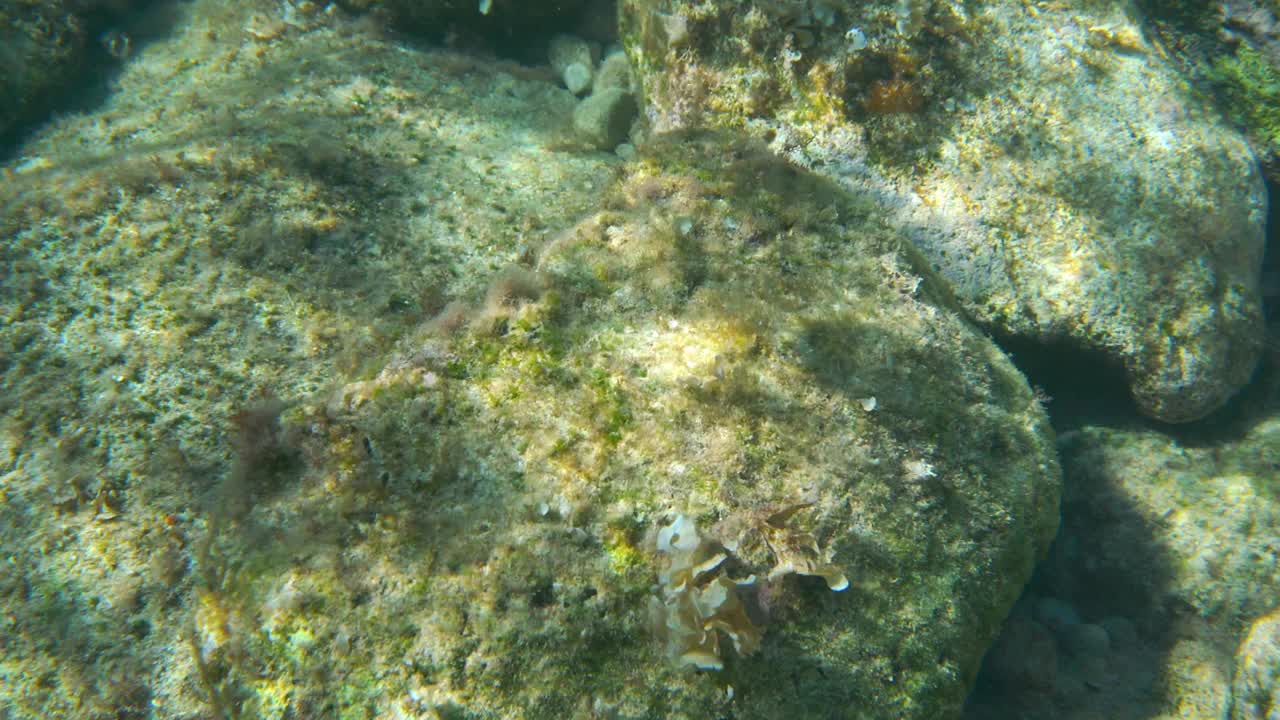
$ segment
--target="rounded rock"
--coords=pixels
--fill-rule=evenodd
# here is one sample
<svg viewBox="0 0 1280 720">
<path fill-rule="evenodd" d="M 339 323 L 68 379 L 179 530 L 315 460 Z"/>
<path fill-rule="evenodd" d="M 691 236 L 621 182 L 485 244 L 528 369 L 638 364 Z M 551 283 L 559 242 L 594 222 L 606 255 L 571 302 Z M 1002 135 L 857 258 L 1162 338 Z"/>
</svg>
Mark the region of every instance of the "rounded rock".
<svg viewBox="0 0 1280 720">
<path fill-rule="evenodd" d="M 1137 631 L 1133 622 L 1127 618 L 1119 616 L 1110 616 L 1103 619 L 1098 623 L 1106 630 L 1113 647 L 1121 649 L 1131 648 L 1137 645 L 1138 641 Z"/>
<path fill-rule="evenodd" d="M 1078 658 L 1104 658 L 1110 653 L 1110 638 L 1105 628 L 1099 625 L 1088 623 L 1084 623 L 1069 626 L 1061 633 L 1062 643 L 1064 647 L 1069 653 Z"/>
<path fill-rule="evenodd" d="M 1081 622 L 1078 614 L 1074 608 L 1066 602 L 1054 597 L 1044 597 L 1037 601 L 1034 610 L 1034 616 L 1037 621 L 1057 634 L 1062 635 L 1066 629 Z"/>
<path fill-rule="evenodd" d="M 551 39 L 548 50 L 548 58 L 549 62 L 558 75 L 563 76 L 567 68 L 574 63 L 579 63 L 589 69 L 595 64 L 591 46 L 587 41 L 575 36 L 564 34 L 558 34 Z"/>
<path fill-rule="evenodd" d="M 636 102 L 630 94 L 614 87 L 594 94 L 580 102 L 573 114 L 573 124 L 575 132 L 584 141 L 601 150 L 613 149 L 626 139 L 637 110 Z"/>
<path fill-rule="evenodd" d="M 562 80 L 568 90 L 576 96 L 580 96 L 587 92 L 592 86 L 592 70 L 581 62 L 574 62 L 567 65 L 561 74 Z"/>
<path fill-rule="evenodd" d="M 994 682 L 1011 691 L 1018 692 L 1029 690 L 1043 692 L 1052 692 L 1056 686 L 1058 665 L 1056 643 L 1052 634 L 1040 623 L 1027 620 L 1012 620 L 1006 624 L 994 646 L 988 653 L 985 662 L 986 670 Z"/>
<path fill-rule="evenodd" d="M 1272 720 L 1280 706 L 1280 608 L 1255 622 L 1237 652 L 1231 720 Z"/>
<path fill-rule="evenodd" d="M 630 92 L 632 88 L 631 68 L 626 54 L 620 51 L 616 51 L 607 55 L 601 63 L 595 79 L 595 87 L 599 90 L 607 88 L 618 88 Z"/>
</svg>

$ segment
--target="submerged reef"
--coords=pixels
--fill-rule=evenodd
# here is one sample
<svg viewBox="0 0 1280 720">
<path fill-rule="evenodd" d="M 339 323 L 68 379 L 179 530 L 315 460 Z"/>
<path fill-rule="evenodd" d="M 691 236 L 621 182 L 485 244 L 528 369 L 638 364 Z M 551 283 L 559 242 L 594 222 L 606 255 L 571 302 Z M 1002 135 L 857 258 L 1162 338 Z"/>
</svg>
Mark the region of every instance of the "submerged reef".
<svg viewBox="0 0 1280 720">
<path fill-rule="evenodd" d="M 1276 351 L 1260 336 L 1254 278 L 1263 205 L 1256 171 L 1241 140 L 1189 94 L 1124 4 L 1062 3 L 622 0 L 622 53 L 586 25 L 609 3 L 197 0 L 167 5 L 163 32 L 121 54 L 109 94 L 32 130 L 0 170 L 0 716 L 269 720 L 293 718 L 895 720 L 1200 716 L 1257 718 L 1276 694 Z M 1098 365 L 1120 365 L 1143 412 L 1169 421 L 1196 418 L 1230 397 L 1265 347 L 1264 381 L 1240 401 L 1257 414 L 1220 432 L 1075 421 L 1057 442 L 1046 403 L 989 334 L 1039 347 L 1093 351 L 1069 379 L 1095 382 Z M 0 53 L 22 65 L 43 40 L 33 35 Z"/>
<path fill-rule="evenodd" d="M 1276 692 L 1275 395 L 1252 393 L 1266 418 L 1210 438 L 1089 423 L 1056 440 L 1045 402 L 992 338 L 1064 343 L 1122 367 L 1143 412 L 1170 421 L 1199 417 L 1231 396 L 1263 347 L 1252 280 L 1263 211 L 1257 173 L 1242 141 L 1184 91 L 1124 5 L 922 2 L 622 2 L 623 55 L 579 26 L 595 3 L 195 0 L 174 5 L 174 35 L 138 45 L 103 102 L 39 127 L 0 170 L 0 618 L 0 709 L 16 717 L 594 719 L 919 720 L 970 717 L 1176 715 L 1259 717 Z M 525 21 L 537 29 L 512 52 L 553 62 L 532 68 L 485 54 Z M 392 31 L 403 24 L 451 45 L 426 49 Z M 1063 490 L 1059 454 L 1068 468 L 1065 529 L 1054 546 Z"/>
<path fill-rule="evenodd" d="M 1056 527 L 1057 471 L 1042 407 L 1002 354 L 947 308 L 943 287 L 917 265 L 910 247 L 881 227 L 873 204 L 796 168 L 751 142 L 715 133 L 685 135 L 650 144 L 603 194 L 601 209 L 548 238 L 528 264 L 538 289 L 433 320 L 405 336 L 374 377 L 348 385 L 324 405 L 303 408 L 303 424 L 323 423 L 326 438 L 310 452 L 338 492 L 368 507 L 361 475 L 381 471 L 394 532 L 432 559 L 432 571 L 413 574 L 424 608 L 410 653 L 422 663 L 420 703 L 497 717 L 521 707 L 525 717 L 551 717 L 579 706 L 625 717 L 702 716 L 730 708 L 742 718 L 828 717 L 832 701 L 883 717 L 936 717 L 958 711 L 981 654 Z M 378 470 L 347 449 L 368 441 Z M 466 664 L 452 671 L 448 659 L 461 653 Z"/>
</svg>

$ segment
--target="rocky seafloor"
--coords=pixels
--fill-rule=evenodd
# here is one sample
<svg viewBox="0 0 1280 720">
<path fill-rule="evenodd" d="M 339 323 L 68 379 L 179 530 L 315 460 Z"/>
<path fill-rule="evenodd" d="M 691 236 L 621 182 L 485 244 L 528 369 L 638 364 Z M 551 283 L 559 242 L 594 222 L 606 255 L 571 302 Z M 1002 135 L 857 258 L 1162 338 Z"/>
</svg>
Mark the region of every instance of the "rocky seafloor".
<svg viewBox="0 0 1280 720">
<path fill-rule="evenodd" d="M 0 0 L 4 156 L 0 210 L 0 715 L 18 718 L 1267 718 L 1280 707 L 1280 428 L 1280 354 L 1269 286 L 1268 185 L 1265 74 L 1267 23 L 1233 5 L 1215 16 L 1094 3 L 806 2 L 341 2 L 31 3 Z"/>
</svg>

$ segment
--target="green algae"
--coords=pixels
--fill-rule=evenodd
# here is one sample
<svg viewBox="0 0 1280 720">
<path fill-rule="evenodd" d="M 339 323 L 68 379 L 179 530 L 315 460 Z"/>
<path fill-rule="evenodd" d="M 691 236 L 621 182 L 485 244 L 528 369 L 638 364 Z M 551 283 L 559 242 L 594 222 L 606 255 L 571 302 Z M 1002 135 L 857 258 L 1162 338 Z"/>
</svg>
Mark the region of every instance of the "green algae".
<svg viewBox="0 0 1280 720">
<path fill-rule="evenodd" d="M 514 495 L 492 507 L 510 528 L 558 520 L 584 530 L 579 551 L 532 555 L 504 545 L 500 609 L 560 607 L 555 627 L 574 626 L 576 616 L 616 642 L 618 622 L 636 632 L 607 660 L 560 644 L 554 629 L 526 630 L 500 622 L 486 644 L 497 659 L 508 642 L 554 654 L 574 652 L 556 663 L 621 662 L 633 679 L 639 666 L 690 693 L 700 684 L 667 676 L 661 665 L 639 660 L 653 652 L 637 606 L 600 618 L 571 602 L 568 587 L 583 579 L 599 593 L 635 598 L 647 564 L 636 546 L 639 519 L 668 506 L 675 491 L 681 505 L 733 527 L 742 512 L 795 494 L 792 477 L 820 477 L 806 468 L 844 462 L 837 455 L 805 457 L 794 440 L 811 410 L 794 393 L 810 373 L 846 399 L 876 389 L 885 407 L 912 407 L 908 414 L 885 411 L 884 422 L 903 422 L 896 444 L 932 434 L 943 446 L 965 441 L 946 432 L 951 410 L 928 411 L 908 377 L 883 382 L 884 353 L 898 354 L 902 370 L 927 368 L 928 351 L 917 357 L 898 348 L 876 297 L 911 307 L 920 283 L 885 258 L 898 246 L 890 236 L 863 236 L 855 240 L 881 254 L 850 255 L 815 223 L 854 222 L 868 213 L 857 201 L 770 161 L 747 146 L 709 135 L 661 145 L 616 190 L 622 210 L 588 219 L 545 249 L 535 266 L 561 309 L 551 314 L 537 310 L 541 296 L 507 309 L 509 321 L 476 325 L 442 341 L 449 350 L 435 353 L 469 369 L 446 380 L 471 387 L 450 414 L 465 426 L 477 421 L 502 427 L 509 448 L 519 454 L 522 480 L 463 491 L 463 472 L 432 492 Z M 877 506 L 877 480 L 864 478 L 859 504 L 874 515 L 881 551 L 899 564 L 923 556 L 941 558 L 954 550 L 927 535 L 885 495 Z M 799 610 L 818 599 L 801 587 L 777 632 L 784 648 L 811 636 L 810 623 L 856 624 L 858 631 L 832 630 L 856 646 L 888 628 L 902 628 L 862 597 L 859 614 L 809 616 Z M 790 315 L 807 316 L 814 293 L 867 295 L 849 306 L 849 325 L 863 330 L 846 338 L 813 320 L 796 325 Z M 591 690 L 578 678 L 563 678 L 530 712 L 557 712 L 576 693 L 608 696 L 619 688 L 605 677 Z M 763 258 L 741 253 L 733 239 L 739 212 L 753 217 L 751 236 L 772 238 Z M 916 601 L 893 611 L 908 616 L 955 604 L 954 585 L 946 592 L 917 592 Z M 952 669 L 952 680 L 920 677 L 902 685 L 924 695 L 947 692 L 964 674 Z M 399 411 L 371 391 L 352 407 L 363 417 Z M 465 456 L 486 456 L 490 475 L 508 449 L 470 441 Z M 735 684 L 745 687 L 761 681 L 747 657 L 729 663 Z M 1022 456 L 1035 445 L 1023 439 L 982 449 L 1003 456 Z M 879 422 L 864 424 L 848 406 L 849 433 L 877 435 Z M 474 685 L 501 706 L 503 669 L 491 684 Z M 768 563 L 765 547 L 747 544 L 742 557 L 746 563 Z M 613 280 L 607 288 L 580 279 L 584 265 Z M 849 268 L 900 277 L 901 284 L 887 286 Z M 929 702 L 886 699 L 910 712 L 926 712 Z M 696 449 L 701 437 L 723 436 L 723 450 Z M 512 673 L 534 672 L 526 662 L 507 658 L 500 663 Z M 977 379 L 961 372 L 943 382 L 967 387 Z M 538 350 L 542 337 L 559 337 L 554 353 Z M 807 356 L 810 367 L 797 376 L 787 365 Z M 799 205 L 779 200 L 798 185 Z M 771 716 L 755 696 L 745 708 Z M 1025 393 L 1015 381 L 999 386 L 1001 392 Z M 985 616 L 993 626 L 1000 611 L 971 609 Z M 994 355 L 974 344 L 973 361 Z M 697 693 L 684 695 L 677 706 L 691 708 Z M 711 154 L 691 164 L 690 147 Z M 424 371 L 389 382 L 414 384 Z M 600 559 L 578 567 L 582 550 Z M 963 402 L 988 402 L 982 391 Z M 772 174 L 792 182 L 759 182 Z M 922 460 L 922 479 L 935 471 Z M 397 442 L 376 435 L 375 446 Z M 835 277 L 851 279 L 837 292 Z M 841 523 L 828 516 L 828 533 Z M 654 484 L 653 471 L 670 479 Z M 662 192 L 655 203 L 646 187 Z M 547 435 L 548 418 L 559 428 Z M 671 410 L 655 411 L 658 399 Z M 941 360 L 929 372 L 945 370 Z"/>
<path fill-rule="evenodd" d="M 1222 104 L 1232 119 L 1264 144 L 1268 152 L 1275 153 L 1280 146 L 1280 73 L 1272 62 L 1246 42 L 1241 42 L 1233 55 L 1217 57 L 1209 77 L 1219 86 L 1224 97 Z"/>
<path fill-rule="evenodd" d="M 6 468 L 23 498 L 49 468 L 109 467 L 109 519 L 96 519 L 88 499 L 69 504 L 62 521 L 72 526 L 42 559 L 50 603 L 19 608 L 37 629 L 61 623 L 80 606 L 58 604 L 142 574 L 149 579 L 132 615 L 155 626 L 126 649 L 156 670 L 143 681 L 156 715 L 368 717 L 400 712 L 456 717 L 692 716 L 827 717 L 832 707 L 874 707 L 886 717 L 930 716 L 958 705 L 997 620 L 1052 531 L 1057 480 L 1043 413 L 1005 358 L 952 311 L 946 289 L 881 217 L 875 199 L 849 194 L 733 134 L 684 135 L 642 149 L 637 163 L 547 152 L 573 100 L 475 60 L 407 52 L 320 15 L 303 15 L 274 39 L 248 34 L 235 54 L 202 41 L 158 47 L 152 76 L 125 75 L 111 123 L 166 134 L 155 150 L 46 140 L 6 191 L 31 198 L 5 251 L 37 276 L 77 277 L 76 294 L 26 281 L 4 309 L 21 321 L 1 329 L 6 343 L 47 353 L 92 379 L 73 390 L 50 369 L 7 387 L 6 402 L 24 402 L 24 418 L 5 418 Z M 721 676 L 681 674 L 668 666 L 646 610 L 655 575 L 649 533 L 674 513 L 688 512 L 725 543 L 739 541 L 742 570 L 766 573 L 778 562 L 758 531 L 760 517 L 797 502 L 815 507 L 800 520 L 850 575 L 847 594 L 792 576 L 773 585 L 765 657 L 730 657 Z M 231 418 L 266 387 L 288 401 L 270 428 L 290 462 L 234 466 Z M 35 716 L 112 702 L 107 693 L 81 690 L 69 676 L 22 706 Z M 58 452 L 80 406 L 54 397 L 101 398 L 92 443 Z M 231 118 L 189 96 L 163 124 L 140 121 L 158 100 L 194 90 L 235 109 Z M 8 508 L 4 538 L 15 543 L 50 520 Z M 23 634 L 13 655 L 34 668 L 53 663 Z M 259 26 L 246 10 L 193 31 Z M 122 615 L 101 611 L 94 643 L 117 632 Z M 99 138 L 96 120 L 74 119 L 60 133 Z M 146 570 L 148 554 L 164 557 L 165 572 Z M 232 140 L 210 147 L 207 127 Z M 95 350 L 74 353 L 51 336 Z M 94 147 L 88 159 L 63 148 Z"/>
</svg>

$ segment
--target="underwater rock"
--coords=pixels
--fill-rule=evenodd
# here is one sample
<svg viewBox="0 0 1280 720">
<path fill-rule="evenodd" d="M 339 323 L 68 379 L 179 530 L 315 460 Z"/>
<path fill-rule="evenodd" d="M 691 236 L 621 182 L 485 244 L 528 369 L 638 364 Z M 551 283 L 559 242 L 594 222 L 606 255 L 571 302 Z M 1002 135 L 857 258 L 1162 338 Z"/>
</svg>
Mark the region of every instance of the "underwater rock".
<svg viewBox="0 0 1280 720">
<path fill-rule="evenodd" d="M 578 137 L 596 149 L 611 150 L 626 140 L 636 113 L 636 104 L 634 98 L 629 92 L 613 87 L 598 91 L 581 101 L 574 110 L 572 120 L 574 130 Z"/>
<path fill-rule="evenodd" d="M 620 51 L 608 53 L 601 62 L 593 84 L 597 90 L 614 87 L 632 93 L 633 89 L 629 61 L 625 53 Z"/>
<path fill-rule="evenodd" d="M 433 674 L 435 697 L 485 715 L 523 707 L 527 718 L 592 701 L 624 715 L 706 717 L 729 710 L 741 718 L 827 718 L 834 703 L 866 718 L 941 718 L 957 714 L 983 653 L 1055 528 L 1057 481 L 1047 422 L 1025 382 L 993 344 L 964 324 L 904 239 L 882 228 L 876 203 L 795 168 L 752 143 L 713 132 L 670 138 L 648 145 L 603 194 L 603 208 L 552 238 L 532 261 L 542 291 L 446 337 L 425 328 L 388 361 L 376 382 L 350 386 L 328 412 L 364 429 L 392 477 L 423 477 L 430 502 L 406 496 L 449 576 L 422 580 L 429 608 L 411 655 L 433 663 L 464 651 L 473 659 L 462 674 Z M 440 623 L 463 612 L 484 619 L 462 639 Z M 406 432 L 421 407 L 440 408 L 433 432 Z M 425 389 L 425 375 L 444 379 Z"/>
<path fill-rule="evenodd" d="M 1061 644 L 1064 649 L 1078 659 L 1088 660 L 1105 659 L 1110 652 L 1110 639 L 1105 629 L 1099 625 L 1088 623 L 1082 623 L 1070 627 L 1060 634 Z"/>
<path fill-rule="evenodd" d="M 583 39 L 572 36 L 560 34 L 553 37 L 549 43 L 548 56 L 551 67 L 574 95 L 581 95 L 591 88 L 593 71 L 598 52 L 594 51 L 591 45 Z"/>
<path fill-rule="evenodd" d="M 592 80 L 592 74 L 589 66 L 584 65 L 581 63 L 573 63 L 566 67 L 561 77 L 567 89 L 576 96 L 580 96 L 591 88 Z"/>
<path fill-rule="evenodd" d="M 1276 468 L 1280 458 L 1280 420 L 1273 413 L 1245 421 L 1236 433 L 1205 445 L 1191 444 L 1151 431 L 1088 427 L 1061 438 L 1066 484 L 1063 527 L 1048 561 L 1038 571 L 1038 580 L 1080 608 L 1085 617 L 1104 617 L 1102 627 L 1082 635 L 1078 624 L 1063 645 L 1099 658 L 1104 639 L 1133 659 L 1120 683 L 1143 672 L 1166 679 L 1159 695 L 1153 693 L 1148 702 L 1199 708 L 1208 713 L 1227 704 L 1226 678 L 1239 675 L 1242 667 L 1220 648 L 1235 648 L 1242 628 L 1280 603 L 1280 576 L 1274 560 L 1280 545 L 1275 529 L 1280 526 L 1280 502 L 1276 495 Z M 1116 616 L 1136 618 L 1139 631 L 1152 645 L 1174 649 L 1145 657 L 1133 654 L 1132 622 L 1117 622 Z"/>
<path fill-rule="evenodd" d="M 1127 650 L 1138 644 L 1138 639 L 1136 626 L 1130 619 L 1119 616 L 1109 616 L 1104 618 L 1098 623 L 1106 632 L 1111 645 L 1122 650 Z"/>
<path fill-rule="evenodd" d="M 1081 620 L 1075 609 L 1068 603 L 1054 597 L 1045 597 L 1038 600 L 1034 607 L 1034 619 L 1060 637 L 1070 628 L 1079 624 Z"/>
<path fill-rule="evenodd" d="M 401 492 L 377 467 L 396 460 L 359 433 L 330 434 L 331 418 L 301 424 L 305 407 L 324 406 L 328 386 L 361 378 L 359 357 L 381 359 L 404 330 L 441 314 L 454 297 L 483 302 L 488 286 L 499 309 L 538 291 L 527 273 L 497 273 L 544 235 L 595 208 L 616 159 L 546 150 L 562 133 L 575 101 L 548 80 L 514 76 L 511 66 L 449 52 L 407 49 L 341 13 L 303 12 L 310 3 L 195 0 L 180 3 L 172 33 L 137 45 L 102 102 L 31 130 L 0 169 L 0 466 L 4 487 L 0 504 L 0 593 L 5 669 L 3 711 L 16 717 L 282 718 L 401 713 L 428 666 L 404 664 L 424 604 L 402 605 L 422 578 L 445 579 L 409 531 L 390 530 L 392 555 L 367 556 L 370 524 L 399 521 L 370 511 L 368 493 Z M 300 446 L 337 461 L 338 475 L 318 476 Z M 460 638 L 476 626 L 453 614 L 439 620 Z M 446 386 L 446 375 L 422 377 L 422 387 Z M 0 38 L 0 56 L 16 47 Z M 254 567 L 226 572 L 242 559 Z"/>
<path fill-rule="evenodd" d="M 169 24 L 175 12 L 152 0 L 0 0 L 0 140 L 23 124 L 40 120 L 62 104 L 74 106 L 78 103 L 77 94 L 98 92 L 89 84 L 101 68 L 91 66 L 94 60 L 111 64 L 128 59 L 134 42 L 132 29 L 148 34 L 159 33 Z"/>
<path fill-rule="evenodd" d="M 1270 528 L 1280 527 L 1280 501 L 1275 494 L 1275 468 L 1280 460 L 1280 417 L 1257 418 L 1239 437 L 1206 447 L 1189 447 L 1168 436 L 1152 431 L 1111 429 L 1091 426 L 1064 436 L 1061 444 L 1067 483 L 1062 540 L 1050 560 L 1056 585 L 1090 618 L 1116 614 L 1156 621 L 1184 606 L 1225 626 L 1259 615 L 1280 602 L 1280 576 L 1270 559 L 1279 541 Z"/>
<path fill-rule="evenodd" d="M 138 47 L 104 107 L 63 118 L 22 144 L 0 183 L 6 281 L 0 294 L 2 370 L 0 542 L 0 608 L 13 625 L 3 638 L 15 716 L 294 717 L 689 718 L 930 720 L 955 716 L 1002 619 L 1056 530 L 1060 476 L 1047 414 L 1012 362 L 956 310 L 946 287 L 901 235 L 886 229 L 878 197 L 844 191 L 733 133 L 676 135 L 637 148 L 634 161 L 565 150 L 562 131 L 575 101 L 551 79 L 470 55 L 405 47 L 338 13 L 294 13 L 295 4 L 193 0 L 174 36 Z M 663 595 L 660 535 L 683 515 L 714 554 L 668 575 L 678 629 L 718 633 L 704 672 L 674 662 L 649 610 Z"/>
<path fill-rule="evenodd" d="M 29 120 L 47 109 L 48 102 L 78 76 L 86 47 L 86 30 L 77 10 L 78 4 L 71 2 L 53 2 L 37 4 L 15 0 L 0 0 L 0 137 L 21 121 Z"/>
<path fill-rule="evenodd" d="M 1233 700 L 1230 720 L 1271 720 L 1280 708 L 1280 609 L 1258 619 L 1250 628 L 1237 654 L 1235 675 L 1232 688 Z"/>
<path fill-rule="evenodd" d="M 1258 279 L 1267 202 L 1261 175 L 1245 140 L 1199 99 L 1121 6 L 1071 4 L 1036 8 L 1000 2 L 958 3 L 901 2 L 892 13 L 851 0 L 817 3 L 751 2 L 720 7 L 688 0 L 622 0 L 620 32 L 641 89 L 643 110 L 654 132 L 707 125 L 740 128 L 769 141 L 777 152 L 854 188 L 879 195 L 891 218 L 948 281 L 967 310 L 996 336 L 1069 345 L 1123 369 L 1138 409 L 1168 423 L 1195 420 L 1218 408 L 1247 382 L 1260 355 L 1262 323 Z"/>
<path fill-rule="evenodd" d="M 1051 694 L 1056 686 L 1058 670 L 1057 647 L 1053 634 L 1045 627 L 1033 621 L 1022 619 L 1014 619 L 1006 623 L 999 637 L 987 655 L 985 671 L 990 679 L 1004 690 L 1015 696 L 1027 693 Z"/>
</svg>

